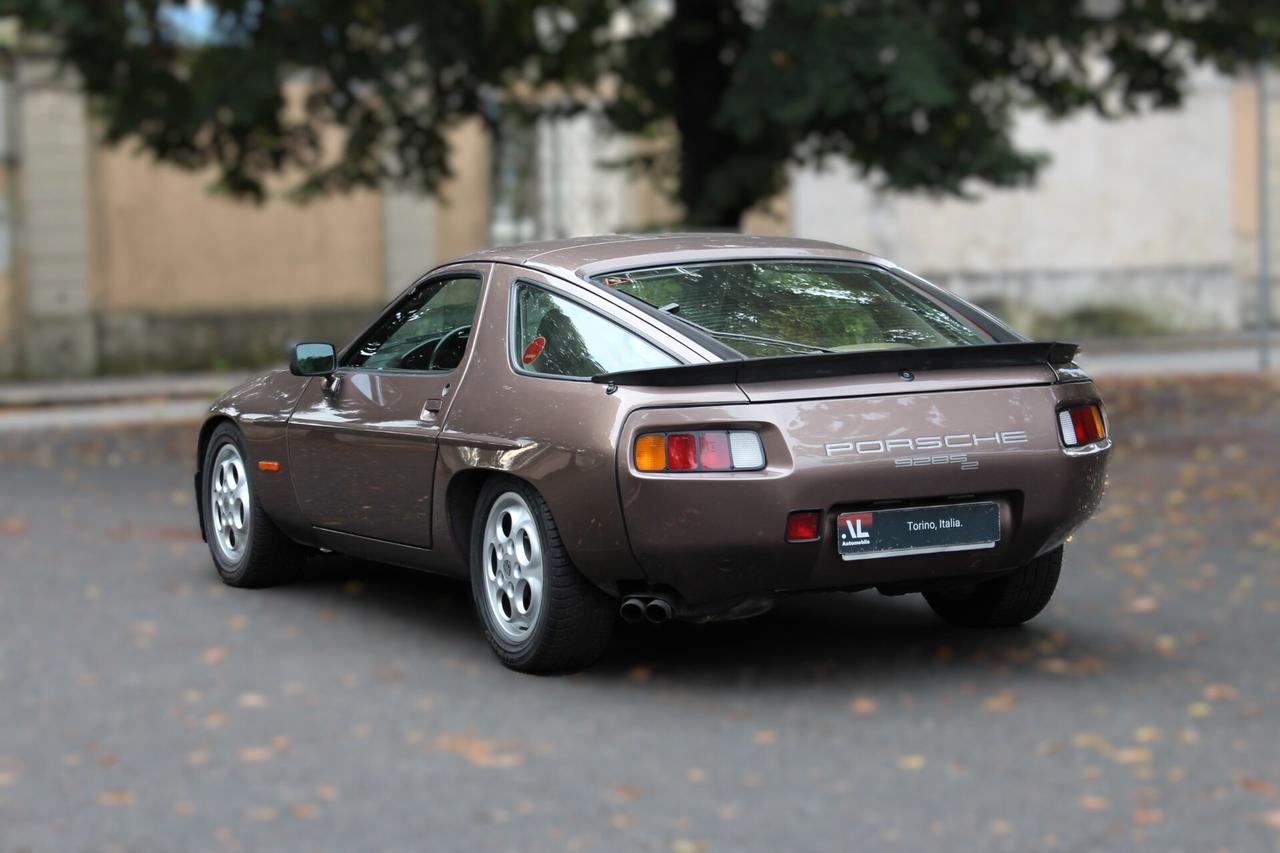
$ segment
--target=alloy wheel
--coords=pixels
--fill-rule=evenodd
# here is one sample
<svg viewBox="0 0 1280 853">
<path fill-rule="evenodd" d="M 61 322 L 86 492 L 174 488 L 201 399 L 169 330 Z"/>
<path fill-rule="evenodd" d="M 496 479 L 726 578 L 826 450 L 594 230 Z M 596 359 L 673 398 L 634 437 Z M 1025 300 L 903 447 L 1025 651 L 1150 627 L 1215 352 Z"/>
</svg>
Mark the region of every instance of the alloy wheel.
<svg viewBox="0 0 1280 853">
<path fill-rule="evenodd" d="M 485 597 L 493 622 L 504 635 L 513 640 L 524 639 L 536 626 L 542 603 L 544 571 L 544 554 L 538 524 L 528 503 L 517 492 L 505 492 L 498 497 L 491 507 L 485 524 L 482 557 L 484 561 Z"/>
</svg>

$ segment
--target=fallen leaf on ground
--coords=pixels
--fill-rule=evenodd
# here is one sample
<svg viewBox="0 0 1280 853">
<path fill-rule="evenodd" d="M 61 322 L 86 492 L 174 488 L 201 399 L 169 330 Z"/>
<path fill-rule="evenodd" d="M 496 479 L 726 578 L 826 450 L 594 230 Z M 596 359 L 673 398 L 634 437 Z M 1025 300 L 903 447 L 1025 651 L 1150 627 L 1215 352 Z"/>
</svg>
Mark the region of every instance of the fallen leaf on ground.
<svg viewBox="0 0 1280 853">
<path fill-rule="evenodd" d="M 460 733 L 444 733 L 435 740 L 435 748 L 444 751 L 458 753 L 475 766 L 490 768 L 513 768 L 523 765 L 525 758 L 512 743 L 480 738 Z"/>
<path fill-rule="evenodd" d="M 638 664 L 630 669 L 627 675 L 628 679 L 635 683 L 646 683 L 652 679 L 653 672 L 650 666 L 643 664 Z"/>
<path fill-rule="evenodd" d="M 1143 596 L 1134 599 L 1129 602 L 1128 608 L 1130 612 L 1137 613 L 1141 613 L 1152 612 L 1158 608 L 1158 603 L 1155 598 L 1148 596 Z"/>
<path fill-rule="evenodd" d="M 900 769 L 907 770 L 918 770 L 924 767 L 926 762 L 925 757 L 919 754 L 907 754 L 899 757 L 897 762 Z"/>
<path fill-rule="evenodd" d="M 1268 780 L 1259 777 L 1245 776 L 1241 776 L 1236 779 L 1238 784 L 1242 789 L 1253 793 L 1267 795 L 1274 795 L 1277 791 L 1277 787 Z"/>
<path fill-rule="evenodd" d="M 703 842 L 684 839 L 677 839 L 672 842 L 671 847 L 672 853 L 704 853 L 707 849 L 707 845 Z"/>
<path fill-rule="evenodd" d="M 1134 811 L 1133 815 L 1133 819 L 1136 824 L 1143 825 L 1153 825 L 1162 822 L 1164 817 L 1162 810 L 1155 808 L 1141 808 Z"/>
<path fill-rule="evenodd" d="M 1088 794 L 1080 796 L 1077 800 L 1077 803 L 1080 808 L 1087 811 L 1102 811 L 1110 808 L 1110 803 L 1107 798 L 1099 795 Z"/>
<path fill-rule="evenodd" d="M 1138 764 L 1149 763 L 1152 759 L 1152 755 L 1151 750 L 1143 747 L 1130 747 L 1116 750 L 1112 757 L 1117 763 L 1124 764 Z"/>
<path fill-rule="evenodd" d="M 991 712 L 1003 712 L 1011 710 L 1017 703 L 1016 695 L 1013 690 L 1005 690 L 985 700 L 983 704 L 984 710 Z"/>
<path fill-rule="evenodd" d="M 135 804 L 136 798 L 134 792 L 128 789 L 112 789 L 98 793 L 96 801 L 99 805 L 110 806 L 123 806 Z"/>
<path fill-rule="evenodd" d="M 310 803 L 304 802 L 294 803 L 290 810 L 293 816 L 302 819 L 309 819 L 314 818 L 318 815 L 318 811 L 317 807 Z"/>
<path fill-rule="evenodd" d="M 1206 685 L 1203 691 L 1205 699 L 1211 701 L 1230 701 L 1235 700 L 1238 696 L 1238 692 L 1234 687 L 1224 684 L 1217 683 Z"/>
<path fill-rule="evenodd" d="M 874 699 L 867 697 L 857 697 L 849 702 L 849 708 L 850 712 L 855 714 L 864 715 L 875 713 L 878 709 L 878 703 Z"/>
</svg>

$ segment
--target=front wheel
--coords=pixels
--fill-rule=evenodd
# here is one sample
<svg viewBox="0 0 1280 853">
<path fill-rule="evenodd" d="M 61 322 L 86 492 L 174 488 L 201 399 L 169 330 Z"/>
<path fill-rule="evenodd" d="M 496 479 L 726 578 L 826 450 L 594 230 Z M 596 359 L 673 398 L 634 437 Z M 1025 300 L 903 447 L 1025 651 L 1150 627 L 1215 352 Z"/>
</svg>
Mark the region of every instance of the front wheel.
<svg viewBox="0 0 1280 853">
<path fill-rule="evenodd" d="M 230 423 L 217 426 L 211 435 L 202 463 L 201 506 L 204 530 L 215 565 L 222 580 L 232 587 L 260 587 L 275 584 L 293 577 L 299 570 L 304 558 L 303 550 L 279 530 L 267 515 L 256 497 L 248 470 L 247 457 L 239 431 Z"/>
<path fill-rule="evenodd" d="M 492 649 L 506 667 L 523 672 L 548 672 L 580 669 L 595 661 L 606 648 L 614 626 L 615 602 L 585 579 L 571 563 L 546 503 L 532 487 L 516 479 L 498 478 L 489 481 L 479 494 L 472 530 L 471 578 L 474 603 Z"/>
<path fill-rule="evenodd" d="M 984 628 L 1010 627 L 1022 624 L 1037 615 L 1049 602 L 1059 578 L 1064 547 L 1059 546 L 1015 570 L 995 579 L 956 589 L 942 589 L 924 594 L 927 602 L 937 615 L 947 622 L 961 627 Z"/>
</svg>

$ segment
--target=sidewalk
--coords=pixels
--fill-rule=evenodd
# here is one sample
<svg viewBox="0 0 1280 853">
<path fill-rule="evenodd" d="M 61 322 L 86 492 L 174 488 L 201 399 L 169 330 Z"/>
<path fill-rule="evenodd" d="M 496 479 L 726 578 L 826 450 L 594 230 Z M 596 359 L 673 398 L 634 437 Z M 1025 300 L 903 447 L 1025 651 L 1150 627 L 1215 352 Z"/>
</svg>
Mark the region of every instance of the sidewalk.
<svg viewBox="0 0 1280 853">
<path fill-rule="evenodd" d="M 150 377 L 97 379 L 0 385 L 0 433 L 47 429 L 102 428 L 135 425 L 194 422 L 200 419 L 213 399 L 253 374 L 229 372 Z M 1086 345 L 1077 362 L 1096 378 L 1193 374 L 1257 374 L 1259 358 L 1255 347 L 1219 347 L 1182 351 L 1143 351 L 1119 352 L 1103 346 Z M 1272 375 L 1280 370 L 1280 352 L 1273 352 Z"/>
<path fill-rule="evenodd" d="M 253 374 L 244 372 L 221 372 L 160 376 L 146 376 L 0 384 L 0 409 L 18 406 L 42 406 L 152 399 L 198 398 L 208 400 L 214 399 L 226 390 L 238 384 Z"/>
<path fill-rule="evenodd" d="M 237 372 L 211 373 L 0 384 L 0 433 L 50 429 L 103 428 L 137 425 L 195 422 L 201 418 L 213 400 L 252 374 Z"/>
<path fill-rule="evenodd" d="M 1184 351 L 1146 351 L 1116 352 L 1085 345 L 1076 360 L 1078 364 L 1092 375 L 1096 377 L 1150 375 L 1155 376 L 1181 373 L 1200 374 L 1236 373 L 1240 374 L 1260 372 L 1258 347 L 1219 348 Z M 1272 349 L 1271 371 L 1280 370 L 1280 350 Z"/>
</svg>

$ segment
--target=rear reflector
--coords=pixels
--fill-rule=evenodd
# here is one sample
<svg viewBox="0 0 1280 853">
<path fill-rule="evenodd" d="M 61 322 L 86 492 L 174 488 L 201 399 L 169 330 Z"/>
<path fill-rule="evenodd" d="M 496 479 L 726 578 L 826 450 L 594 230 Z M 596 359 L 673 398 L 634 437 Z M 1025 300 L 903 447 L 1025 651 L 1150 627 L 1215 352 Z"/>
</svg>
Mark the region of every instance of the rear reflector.
<svg viewBox="0 0 1280 853">
<path fill-rule="evenodd" d="M 765 458 L 762 443 L 758 434 L 751 431 L 697 431 L 673 433 L 652 433 L 639 436 L 634 444 L 634 463 L 637 470 L 645 472 L 680 472 L 758 470 L 765 466 Z"/>
<path fill-rule="evenodd" d="M 1068 447 L 1077 447 L 1095 443 L 1101 441 L 1107 437 L 1105 422 L 1099 405 L 1091 404 L 1062 410 L 1058 414 L 1061 436 L 1064 444 Z"/>
<path fill-rule="evenodd" d="M 799 511 L 790 513 L 787 520 L 786 538 L 788 542 L 800 542 L 813 541 L 820 538 L 820 513 L 816 511 Z"/>
</svg>

